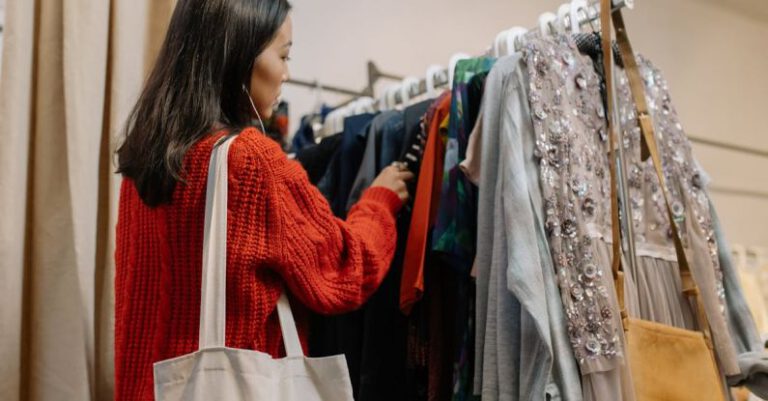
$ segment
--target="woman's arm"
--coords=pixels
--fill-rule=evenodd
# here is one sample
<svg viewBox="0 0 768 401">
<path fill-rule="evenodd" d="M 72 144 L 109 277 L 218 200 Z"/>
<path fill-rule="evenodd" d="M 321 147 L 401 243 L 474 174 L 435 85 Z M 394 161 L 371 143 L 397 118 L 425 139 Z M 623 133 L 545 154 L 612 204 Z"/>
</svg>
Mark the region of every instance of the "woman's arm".
<svg viewBox="0 0 768 401">
<path fill-rule="evenodd" d="M 305 172 L 298 163 L 288 160 L 279 148 L 267 139 L 246 130 L 234 142 L 230 156 L 230 182 L 229 221 L 252 225 L 241 229 L 231 226 L 244 237 L 234 239 L 237 243 L 263 254 L 256 257 L 278 272 L 285 281 L 292 294 L 308 307 L 320 313 L 342 313 L 359 308 L 378 287 L 388 271 L 395 249 L 397 236 L 394 216 L 403 204 L 401 198 L 390 189 L 379 187 L 369 188 L 349 213 L 346 222 L 334 216 L 327 201 L 309 181 Z"/>
</svg>

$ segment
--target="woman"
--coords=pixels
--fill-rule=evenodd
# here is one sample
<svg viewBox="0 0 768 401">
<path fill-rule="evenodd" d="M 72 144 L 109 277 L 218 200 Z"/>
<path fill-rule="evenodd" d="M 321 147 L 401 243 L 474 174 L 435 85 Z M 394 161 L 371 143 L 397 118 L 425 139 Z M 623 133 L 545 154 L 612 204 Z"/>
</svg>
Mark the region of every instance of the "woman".
<svg viewBox="0 0 768 401">
<path fill-rule="evenodd" d="M 279 358 L 284 351 L 275 307 L 280 294 L 287 290 L 293 302 L 302 341 L 306 344 L 306 322 L 301 319 L 301 306 L 323 313 L 341 313 L 359 308 L 381 283 L 391 261 L 396 242 L 395 215 L 408 196 L 405 183 L 413 175 L 393 166 L 384 170 L 349 213 L 346 222 L 334 218 L 327 203 L 297 163 L 287 160 L 278 145 L 249 124 L 255 119 L 268 118 L 288 76 L 287 62 L 291 45 L 290 5 L 284 0 L 179 0 L 157 61 L 127 125 L 125 141 L 118 150 L 118 170 L 123 176 L 117 225 L 115 354 L 116 400 L 150 400 L 153 396 L 152 363 L 195 351 L 198 345 L 203 231 L 206 177 L 213 144 L 225 134 L 237 134 L 229 152 L 229 173 L 226 346 L 258 350 Z"/>
</svg>

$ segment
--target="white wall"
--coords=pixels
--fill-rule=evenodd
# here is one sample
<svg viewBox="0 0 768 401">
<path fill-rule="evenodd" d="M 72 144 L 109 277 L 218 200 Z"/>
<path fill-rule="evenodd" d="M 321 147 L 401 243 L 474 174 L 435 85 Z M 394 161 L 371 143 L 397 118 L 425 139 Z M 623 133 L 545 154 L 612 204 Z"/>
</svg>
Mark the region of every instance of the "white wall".
<svg viewBox="0 0 768 401">
<path fill-rule="evenodd" d="M 363 88 L 366 83 L 366 62 L 373 59 L 384 71 L 400 75 L 422 75 L 428 65 L 436 63 L 445 65 L 452 54 L 459 51 L 478 55 L 490 44 L 497 32 L 515 25 L 534 27 L 538 16 L 543 11 L 556 11 L 561 2 L 556 0 L 491 0 L 472 2 L 465 0 L 322 0 L 293 0 L 294 36 L 291 69 L 293 77 L 308 80 L 317 79 L 324 83 L 353 88 Z M 722 0 L 706 2 L 699 0 L 636 0 L 636 10 L 625 12 L 629 31 L 636 50 L 646 55 L 663 70 L 670 84 L 674 101 L 689 134 L 701 137 L 768 150 L 768 46 L 768 19 L 757 13 L 749 13 Z M 768 192 L 768 159 L 696 145 L 695 152 L 717 186 Z M 714 200 L 730 241 L 768 247 L 768 199 L 714 193 Z M 309 89 L 286 85 L 283 96 L 290 102 L 293 131 L 298 116 L 312 109 L 316 95 Z M 333 104 L 345 98 L 324 93 L 323 99 Z M 391 83 L 383 81 L 379 90 Z"/>
</svg>

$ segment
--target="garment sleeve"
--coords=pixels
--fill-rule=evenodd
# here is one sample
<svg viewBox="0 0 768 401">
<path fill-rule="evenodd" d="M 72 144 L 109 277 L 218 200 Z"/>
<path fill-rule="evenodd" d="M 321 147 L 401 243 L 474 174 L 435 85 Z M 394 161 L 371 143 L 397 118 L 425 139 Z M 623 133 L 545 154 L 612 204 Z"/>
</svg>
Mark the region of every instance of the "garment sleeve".
<svg viewBox="0 0 768 401">
<path fill-rule="evenodd" d="M 311 185 L 305 172 L 297 162 L 288 160 L 278 147 L 263 143 L 261 138 L 243 136 L 230 153 L 230 168 L 235 170 L 235 175 L 230 175 L 230 198 L 237 197 L 229 205 L 230 221 L 250 222 L 251 226 L 247 231 L 231 227 L 242 234 L 243 246 L 264 253 L 255 257 L 281 276 L 291 293 L 312 310 L 326 314 L 342 313 L 359 308 L 379 286 L 388 270 L 394 254 L 397 236 L 395 215 L 403 203 L 393 191 L 380 187 L 367 189 L 350 211 L 346 220 L 339 219 L 333 215 L 328 203 L 319 191 Z"/>
<path fill-rule="evenodd" d="M 710 200 L 710 208 L 718 249 L 718 254 L 721 270 L 723 274 L 723 282 L 725 291 L 728 323 L 734 345 L 738 353 L 738 361 L 741 374 L 727 377 L 730 386 L 744 385 L 751 391 L 762 398 L 768 398 L 768 354 L 765 350 L 740 284 L 736 269 L 732 262 L 731 253 L 714 206 Z"/>
</svg>

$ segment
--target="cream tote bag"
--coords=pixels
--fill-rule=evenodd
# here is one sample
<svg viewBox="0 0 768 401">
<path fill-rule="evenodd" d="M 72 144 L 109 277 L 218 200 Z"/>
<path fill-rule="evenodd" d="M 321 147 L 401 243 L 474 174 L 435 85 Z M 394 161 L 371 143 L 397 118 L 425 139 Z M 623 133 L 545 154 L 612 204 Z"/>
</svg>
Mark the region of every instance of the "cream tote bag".
<svg viewBox="0 0 768 401">
<path fill-rule="evenodd" d="M 268 354 L 256 351 L 230 348 L 225 347 L 226 245 L 228 176 L 227 171 L 228 150 L 235 136 L 231 136 L 219 141 L 214 147 L 210 162 L 207 180 L 199 350 L 193 353 L 154 363 L 154 398 L 159 401 L 265 400 L 274 401 L 353 401 L 352 388 L 345 357 L 341 355 L 323 358 L 307 358 L 303 354 L 288 298 L 282 294 L 277 305 L 278 314 L 287 356 L 281 359 L 274 359 Z"/>
</svg>

